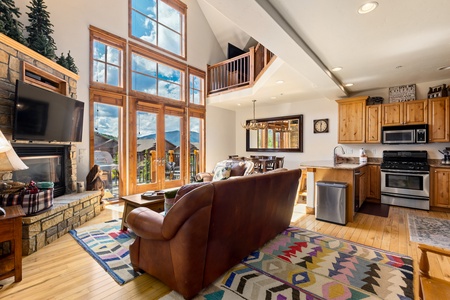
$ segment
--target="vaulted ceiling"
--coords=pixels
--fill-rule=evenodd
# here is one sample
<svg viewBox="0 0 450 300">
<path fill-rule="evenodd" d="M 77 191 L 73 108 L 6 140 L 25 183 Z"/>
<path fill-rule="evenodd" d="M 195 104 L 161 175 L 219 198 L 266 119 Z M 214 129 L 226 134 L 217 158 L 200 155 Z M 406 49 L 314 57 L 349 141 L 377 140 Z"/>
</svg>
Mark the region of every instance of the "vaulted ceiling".
<svg viewBox="0 0 450 300">
<path fill-rule="evenodd" d="M 279 59 L 271 68 L 259 84 L 252 89 L 218 97 L 212 100 L 216 105 L 232 109 L 241 101 L 251 105 L 251 101 L 244 101 L 254 98 L 267 103 L 275 102 L 308 100 L 323 97 L 333 100 L 356 93 L 385 88 L 401 85 L 449 79 L 450 85 L 450 70 L 438 70 L 442 67 L 450 66 L 450 1 L 446 0 L 377 0 L 378 6 L 373 12 L 359 15 L 358 10 L 361 5 L 369 1 L 351 0 L 197 0 L 219 42 L 225 51 L 227 43 L 231 43 L 242 48 L 246 47 L 250 39 L 253 38 L 275 53 Z M 330 71 L 335 67 L 342 67 L 341 72 Z M 284 80 L 284 84 L 275 84 L 279 80 Z M 343 87 L 348 83 L 353 83 L 351 87 Z"/>
</svg>

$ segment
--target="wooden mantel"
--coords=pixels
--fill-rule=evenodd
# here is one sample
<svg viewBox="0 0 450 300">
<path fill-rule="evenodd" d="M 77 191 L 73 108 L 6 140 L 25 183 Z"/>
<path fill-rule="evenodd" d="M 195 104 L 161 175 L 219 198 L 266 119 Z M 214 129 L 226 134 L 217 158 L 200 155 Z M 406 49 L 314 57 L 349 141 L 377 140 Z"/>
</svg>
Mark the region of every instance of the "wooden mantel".
<svg viewBox="0 0 450 300">
<path fill-rule="evenodd" d="M 77 81 L 79 80 L 79 75 L 74 73 L 53 61 L 22 44 L 12 39 L 5 35 L 0 33 L 0 42 L 12 48 L 29 56 L 34 59 L 63 74 Z M 8 49 L 2 49 L 6 51 Z"/>
</svg>

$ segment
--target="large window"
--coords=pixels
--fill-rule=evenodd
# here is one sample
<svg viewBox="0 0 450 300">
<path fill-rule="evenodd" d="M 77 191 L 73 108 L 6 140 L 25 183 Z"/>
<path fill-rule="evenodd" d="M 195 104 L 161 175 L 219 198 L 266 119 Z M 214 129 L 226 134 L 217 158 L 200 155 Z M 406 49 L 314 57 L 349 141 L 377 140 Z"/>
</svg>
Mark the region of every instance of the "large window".
<svg viewBox="0 0 450 300">
<path fill-rule="evenodd" d="M 152 45 L 181 57 L 185 58 L 185 33 L 186 5 L 178 0 L 130 0 L 130 35 Z"/>
<path fill-rule="evenodd" d="M 91 85 L 96 86 L 115 91 L 125 91 L 124 77 L 125 67 L 124 53 L 126 44 L 126 41 L 92 26 L 90 27 L 91 47 L 91 67 L 90 65 L 91 74 L 90 79 Z"/>
<path fill-rule="evenodd" d="M 96 158 L 91 163 L 100 163 L 108 176 L 104 178 L 109 185 L 109 189 L 114 196 L 141 193 L 145 191 L 177 187 L 194 180 L 196 174 L 205 168 L 205 72 L 188 65 L 178 57 L 170 57 L 143 44 L 125 40 L 91 26 L 91 55 L 90 59 L 91 71 L 90 81 L 91 89 L 91 145 L 91 156 Z M 134 35 L 147 39 L 153 34 L 155 39 L 145 40 L 178 54 L 184 53 L 185 12 L 181 13 L 180 7 L 187 7 L 177 0 L 129 0 L 133 6 L 130 15 Z M 123 121 L 123 129 L 112 133 L 111 129 L 117 128 Z M 148 34 L 138 35 L 141 29 Z"/>
<path fill-rule="evenodd" d="M 171 67 L 155 61 L 149 58 L 134 53 L 132 54 L 131 71 L 132 73 L 131 78 L 132 88 L 133 90 L 159 96 L 175 100 L 182 100 L 182 94 L 183 72 Z"/>
</svg>

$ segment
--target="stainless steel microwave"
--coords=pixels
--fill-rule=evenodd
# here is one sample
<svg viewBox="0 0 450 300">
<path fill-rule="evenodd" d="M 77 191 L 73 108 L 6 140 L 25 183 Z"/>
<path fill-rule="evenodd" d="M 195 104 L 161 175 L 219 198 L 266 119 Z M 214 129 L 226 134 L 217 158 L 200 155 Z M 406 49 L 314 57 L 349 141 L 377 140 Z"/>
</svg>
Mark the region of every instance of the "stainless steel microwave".
<svg viewBox="0 0 450 300">
<path fill-rule="evenodd" d="M 386 126 L 382 127 L 382 144 L 420 144 L 428 142 L 428 124 L 421 124 L 419 125 L 413 125 L 391 126 Z"/>
</svg>

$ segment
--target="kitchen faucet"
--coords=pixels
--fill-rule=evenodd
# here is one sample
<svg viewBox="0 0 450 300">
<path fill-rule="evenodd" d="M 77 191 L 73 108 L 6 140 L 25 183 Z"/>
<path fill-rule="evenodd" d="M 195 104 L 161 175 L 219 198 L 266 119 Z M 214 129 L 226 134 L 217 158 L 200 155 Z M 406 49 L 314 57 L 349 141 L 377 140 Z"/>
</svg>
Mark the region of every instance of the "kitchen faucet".
<svg viewBox="0 0 450 300">
<path fill-rule="evenodd" d="M 337 147 L 338 148 L 341 148 L 342 152 L 342 154 L 345 154 L 344 148 L 340 145 L 339 145 L 335 147 L 334 146 L 333 155 L 333 163 L 336 164 L 338 163 L 338 156 L 336 152 Z"/>
</svg>

